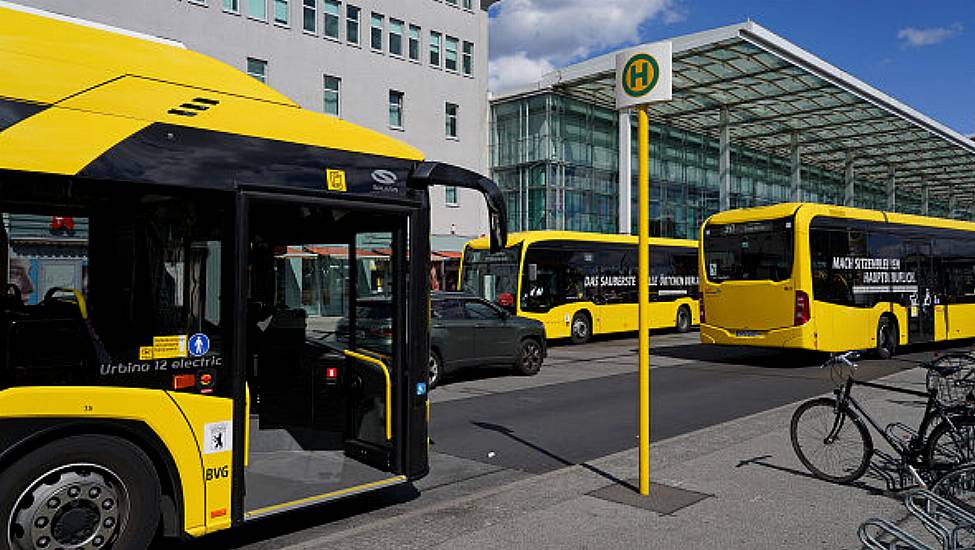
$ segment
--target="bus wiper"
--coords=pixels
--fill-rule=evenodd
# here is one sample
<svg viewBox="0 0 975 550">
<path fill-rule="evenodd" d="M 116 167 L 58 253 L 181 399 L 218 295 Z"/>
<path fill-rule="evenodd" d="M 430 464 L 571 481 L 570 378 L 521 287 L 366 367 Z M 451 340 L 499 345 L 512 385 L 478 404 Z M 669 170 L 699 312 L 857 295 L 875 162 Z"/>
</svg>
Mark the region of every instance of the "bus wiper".
<svg viewBox="0 0 975 550">
<path fill-rule="evenodd" d="M 475 172 L 459 167 L 438 162 L 422 162 L 414 170 L 410 177 L 410 187 L 423 188 L 434 185 L 454 186 L 478 191 L 485 197 L 489 214 L 490 249 L 492 253 L 498 252 L 504 249 L 507 244 L 508 226 L 506 202 L 500 190 L 495 182 Z"/>
</svg>

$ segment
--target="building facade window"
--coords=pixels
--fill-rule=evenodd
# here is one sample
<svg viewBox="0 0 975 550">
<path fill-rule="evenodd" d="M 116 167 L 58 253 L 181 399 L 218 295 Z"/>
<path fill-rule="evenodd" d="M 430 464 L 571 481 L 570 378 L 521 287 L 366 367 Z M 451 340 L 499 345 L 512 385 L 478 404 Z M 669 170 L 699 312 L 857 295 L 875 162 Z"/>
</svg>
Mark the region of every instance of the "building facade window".
<svg viewBox="0 0 975 550">
<path fill-rule="evenodd" d="M 445 204 L 448 206 L 458 206 L 457 187 L 453 186 L 446 186 L 445 189 Z"/>
<path fill-rule="evenodd" d="M 266 0 L 247 0 L 247 14 L 249 17 L 263 21 L 267 21 L 267 9 Z"/>
<path fill-rule="evenodd" d="M 267 63 L 266 61 L 254 58 L 247 58 L 246 63 L 247 74 L 263 83 L 267 83 Z"/>
<path fill-rule="evenodd" d="M 223 3 L 223 10 L 227 12 L 238 14 L 239 12 L 239 0 L 223 0 L 222 5 Z"/>
<path fill-rule="evenodd" d="M 404 22 L 396 19 L 389 19 L 389 42 L 388 46 L 390 54 L 396 56 L 403 56 L 403 36 Z"/>
<path fill-rule="evenodd" d="M 274 23 L 282 25 L 288 25 L 289 21 L 289 11 L 288 0 L 274 0 Z"/>
<path fill-rule="evenodd" d="M 408 51 L 409 59 L 412 61 L 419 61 L 420 51 L 420 34 L 421 30 L 419 26 L 411 25 L 409 27 Z"/>
<path fill-rule="evenodd" d="M 327 38 L 339 40 L 340 12 L 340 3 L 335 0 L 324 0 L 324 16 L 323 35 Z"/>
<path fill-rule="evenodd" d="M 303 30 L 310 33 L 316 33 L 317 21 L 316 4 L 317 0 L 303 0 Z"/>
<path fill-rule="evenodd" d="M 430 65 L 436 67 L 440 67 L 441 63 L 440 56 L 441 58 L 440 50 L 441 34 L 437 32 L 431 31 L 430 36 Z"/>
<path fill-rule="evenodd" d="M 389 127 L 396 129 L 403 129 L 403 119 L 404 97 L 403 92 L 393 90 L 389 90 Z"/>
<path fill-rule="evenodd" d="M 371 16 L 371 34 L 370 43 L 373 50 L 382 52 L 383 48 L 383 32 L 384 16 L 373 12 Z"/>
<path fill-rule="evenodd" d="M 450 5 L 457 6 L 458 4 L 458 0 L 446 0 L 446 3 Z"/>
<path fill-rule="evenodd" d="M 473 76 L 473 53 L 474 47 L 473 43 L 465 41 L 463 42 L 462 63 L 462 71 L 465 76 Z"/>
<path fill-rule="evenodd" d="M 463 0 L 463 5 L 464 9 L 468 10 L 472 10 L 472 0 Z"/>
<path fill-rule="evenodd" d="M 347 5 L 346 13 L 347 31 L 346 39 L 348 43 L 359 46 L 360 42 L 359 34 L 360 35 L 359 27 L 360 21 L 360 8 L 352 5 Z"/>
<path fill-rule="evenodd" d="M 445 133 L 446 137 L 456 139 L 458 136 L 458 105 L 450 103 L 445 103 Z"/>
<path fill-rule="evenodd" d="M 444 65 L 446 70 L 451 71 L 457 71 L 458 67 L 458 39 L 453 37 L 447 36 L 445 42 L 445 54 Z"/>
<path fill-rule="evenodd" d="M 334 76 L 324 75 L 324 112 L 333 116 L 340 117 L 340 97 L 341 79 Z"/>
</svg>

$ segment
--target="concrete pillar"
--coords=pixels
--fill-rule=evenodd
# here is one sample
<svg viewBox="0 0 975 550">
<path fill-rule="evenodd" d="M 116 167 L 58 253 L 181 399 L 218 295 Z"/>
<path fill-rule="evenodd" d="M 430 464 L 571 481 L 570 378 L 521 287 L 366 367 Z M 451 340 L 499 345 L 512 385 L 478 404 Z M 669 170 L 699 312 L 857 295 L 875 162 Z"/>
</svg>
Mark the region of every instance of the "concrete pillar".
<svg viewBox="0 0 975 550">
<path fill-rule="evenodd" d="M 730 210 L 730 183 L 731 177 L 730 154 L 730 121 L 729 112 L 727 107 L 722 107 L 720 113 L 719 152 L 719 211 Z"/>
<path fill-rule="evenodd" d="M 618 161 L 618 234 L 631 235 L 632 217 L 631 211 L 632 171 L 632 162 L 631 119 L 629 110 L 625 110 L 618 113 L 618 138 L 619 144 Z"/>
<path fill-rule="evenodd" d="M 889 165 L 888 168 L 887 189 L 886 187 L 887 195 L 887 209 L 891 212 L 896 212 L 896 177 L 895 170 L 893 165 Z"/>
<path fill-rule="evenodd" d="M 798 132 L 793 132 L 791 136 L 791 201 L 796 202 L 801 201 L 801 161 L 798 138 Z"/>
<path fill-rule="evenodd" d="M 845 188 L 843 205 L 851 207 L 855 205 L 855 187 L 854 182 L 855 178 L 854 165 L 854 160 L 851 153 L 847 152 L 845 167 Z"/>
<path fill-rule="evenodd" d="M 929 188 L 926 182 L 922 184 L 922 215 L 928 216 L 929 212 Z"/>
</svg>

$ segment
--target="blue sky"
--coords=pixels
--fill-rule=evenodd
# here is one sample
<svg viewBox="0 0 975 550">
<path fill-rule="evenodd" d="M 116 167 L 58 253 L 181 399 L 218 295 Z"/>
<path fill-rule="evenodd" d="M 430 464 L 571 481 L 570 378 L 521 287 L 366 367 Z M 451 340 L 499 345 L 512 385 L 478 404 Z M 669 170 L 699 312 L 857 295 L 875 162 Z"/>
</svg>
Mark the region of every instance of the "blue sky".
<svg viewBox="0 0 975 550">
<path fill-rule="evenodd" d="M 764 27 L 899 100 L 963 134 L 975 134 L 975 0 L 884 1 L 700 0 L 502 0 L 491 9 L 490 46 L 492 88 L 500 90 L 530 81 L 546 71 L 627 45 L 658 40 L 752 19 Z"/>
</svg>

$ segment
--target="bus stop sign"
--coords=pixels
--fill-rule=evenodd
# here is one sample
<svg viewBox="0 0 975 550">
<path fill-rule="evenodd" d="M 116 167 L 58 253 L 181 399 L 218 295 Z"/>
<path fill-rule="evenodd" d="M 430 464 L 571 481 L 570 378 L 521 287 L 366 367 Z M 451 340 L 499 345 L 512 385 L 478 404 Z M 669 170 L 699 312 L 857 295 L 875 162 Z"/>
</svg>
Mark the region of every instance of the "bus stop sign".
<svg viewBox="0 0 975 550">
<path fill-rule="evenodd" d="M 669 101 L 672 96 L 672 43 L 667 41 L 639 46 L 619 53 L 616 57 L 616 109 L 621 110 L 658 101 Z"/>
</svg>

